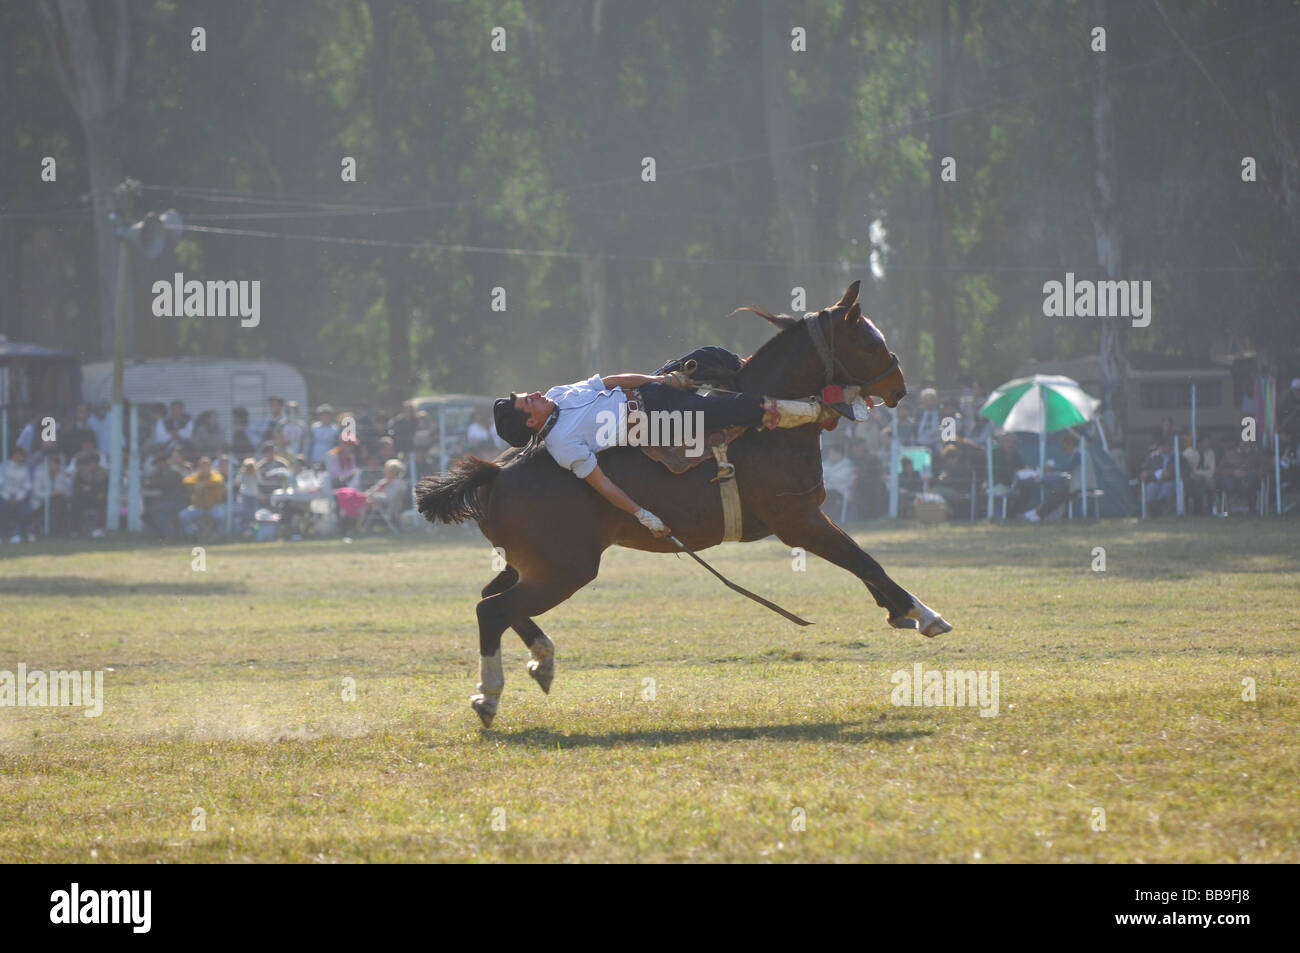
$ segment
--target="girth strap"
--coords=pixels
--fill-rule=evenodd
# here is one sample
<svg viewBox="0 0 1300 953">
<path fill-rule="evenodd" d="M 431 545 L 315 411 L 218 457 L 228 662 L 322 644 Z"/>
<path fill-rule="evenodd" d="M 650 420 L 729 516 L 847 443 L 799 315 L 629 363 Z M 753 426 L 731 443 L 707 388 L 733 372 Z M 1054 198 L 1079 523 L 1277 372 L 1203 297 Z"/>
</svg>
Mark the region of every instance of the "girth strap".
<svg viewBox="0 0 1300 953">
<path fill-rule="evenodd" d="M 735 466 L 727 458 L 727 445 L 723 443 L 712 447 L 712 452 L 717 463 L 718 472 L 711 482 L 718 483 L 723 514 L 724 529 L 722 541 L 742 541 L 742 523 L 741 504 L 735 477 Z"/>
</svg>

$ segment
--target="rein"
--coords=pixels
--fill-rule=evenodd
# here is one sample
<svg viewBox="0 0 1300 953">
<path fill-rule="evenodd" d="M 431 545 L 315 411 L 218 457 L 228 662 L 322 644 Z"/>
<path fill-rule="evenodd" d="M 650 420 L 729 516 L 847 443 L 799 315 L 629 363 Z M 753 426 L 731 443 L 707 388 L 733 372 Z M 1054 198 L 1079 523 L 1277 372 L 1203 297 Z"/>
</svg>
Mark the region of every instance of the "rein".
<svg viewBox="0 0 1300 953">
<path fill-rule="evenodd" d="M 861 386 L 863 390 L 891 375 L 899 369 L 899 360 L 895 352 L 890 352 L 891 361 L 884 371 L 869 379 L 854 378 L 834 353 L 833 346 L 820 322 L 821 313 L 807 313 L 801 321 L 809 335 L 814 349 L 823 364 L 826 385 L 837 383 Z M 836 367 L 848 378 L 842 381 L 834 381 Z"/>
</svg>

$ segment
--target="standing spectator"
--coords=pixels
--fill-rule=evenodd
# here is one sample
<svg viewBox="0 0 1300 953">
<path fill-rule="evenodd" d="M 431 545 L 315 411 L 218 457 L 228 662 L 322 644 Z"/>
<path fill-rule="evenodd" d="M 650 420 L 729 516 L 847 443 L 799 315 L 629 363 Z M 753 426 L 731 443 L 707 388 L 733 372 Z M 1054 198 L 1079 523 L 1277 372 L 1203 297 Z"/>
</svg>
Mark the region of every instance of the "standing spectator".
<svg viewBox="0 0 1300 953">
<path fill-rule="evenodd" d="M 194 423 L 192 441 L 197 452 L 202 455 L 213 455 L 219 451 L 223 442 L 218 415 L 215 410 L 206 410 L 200 414 Z"/>
<path fill-rule="evenodd" d="M 195 538 L 197 531 L 197 521 L 202 517 L 215 521 L 219 534 L 224 536 L 225 498 L 224 482 L 220 474 L 213 471 L 211 458 L 204 456 L 199 459 L 197 470 L 184 478 L 183 482 L 190 493 L 190 504 L 177 515 L 184 534 L 191 539 Z"/>
<path fill-rule="evenodd" d="M 242 458 L 253 455 L 257 448 L 250 433 L 249 418 L 249 412 L 244 406 L 232 408 L 232 431 L 231 450 L 236 455 Z"/>
<path fill-rule="evenodd" d="M 250 457 L 243 460 L 240 470 L 235 479 L 235 504 L 237 508 L 234 524 L 235 532 L 240 535 L 251 526 L 260 501 L 260 480 L 255 459 Z"/>
<path fill-rule="evenodd" d="M 405 401 L 402 405 L 400 414 L 389 421 L 386 432 L 393 438 L 395 453 L 404 457 L 414 448 L 414 437 L 420 426 L 413 401 Z"/>
<path fill-rule="evenodd" d="M 27 421 L 21 429 L 15 445 L 21 447 L 31 454 L 37 444 L 37 435 L 41 427 L 42 415 L 39 411 L 31 414 Z"/>
<path fill-rule="evenodd" d="M 89 426 L 89 407 L 84 402 L 76 405 L 73 418 L 60 427 L 56 437 L 59 451 L 67 457 L 81 451 L 88 440 L 98 451 L 99 448 L 95 431 Z"/>
<path fill-rule="evenodd" d="M 110 403 L 106 400 L 101 400 L 95 405 L 94 412 L 87 418 L 87 424 L 94 433 L 98 449 L 104 454 L 111 454 L 113 450 L 112 441 L 112 423 L 110 413 Z"/>
<path fill-rule="evenodd" d="M 73 537 L 77 536 L 90 526 L 92 538 L 101 538 L 105 535 L 106 513 L 109 478 L 107 470 L 102 466 L 99 451 L 86 449 L 80 452 L 74 459 L 72 513 Z"/>
<path fill-rule="evenodd" d="M 937 393 L 933 388 L 925 388 L 921 393 L 921 413 L 916 422 L 915 443 L 931 449 L 933 454 L 937 457 L 940 441 L 940 430 L 942 414 Z"/>
<path fill-rule="evenodd" d="M 10 457 L 0 468 L 0 539 L 11 536 L 10 543 L 22 543 L 24 530 L 28 530 L 29 500 L 32 490 L 32 482 L 27 453 L 22 447 L 16 447 Z"/>
<path fill-rule="evenodd" d="M 316 408 L 317 419 L 311 426 L 310 448 L 308 454 L 309 462 L 314 466 L 320 466 L 324 464 L 326 454 L 338 443 L 341 431 L 334 419 L 334 408 L 328 404 L 322 404 Z"/>
<path fill-rule="evenodd" d="M 153 443 L 158 444 L 169 451 L 172 447 L 184 442 L 193 442 L 194 420 L 185 412 L 184 402 L 180 400 L 173 400 L 168 415 L 159 420 L 155 428 Z"/>
<path fill-rule="evenodd" d="M 1214 491 L 1215 451 L 1203 441 L 1194 449 L 1190 444 L 1190 439 L 1187 439 L 1182 452 L 1183 464 L 1182 470 L 1185 486 L 1185 497 L 1190 512 L 1200 514 L 1209 513 L 1212 507 L 1211 497 Z"/>
<path fill-rule="evenodd" d="M 280 428 L 285 421 L 284 410 L 285 403 L 282 397 L 272 396 L 268 399 L 269 407 L 269 414 L 258 424 L 256 438 L 259 443 L 264 443 L 268 441 L 275 441 Z"/>
<path fill-rule="evenodd" d="M 47 504 L 49 509 L 49 530 L 51 536 L 63 536 L 68 530 L 72 482 L 68 474 L 64 471 L 62 458 L 56 453 L 50 453 L 45 455 L 33 472 L 33 488 L 32 497 L 34 519 L 43 520 L 43 512 Z"/>
<path fill-rule="evenodd" d="M 304 453 L 304 438 L 306 430 L 299 419 L 299 404 L 295 401 L 289 401 L 286 407 L 286 419 L 280 430 L 280 434 L 277 444 L 285 454 L 294 460 L 299 455 Z"/>
</svg>

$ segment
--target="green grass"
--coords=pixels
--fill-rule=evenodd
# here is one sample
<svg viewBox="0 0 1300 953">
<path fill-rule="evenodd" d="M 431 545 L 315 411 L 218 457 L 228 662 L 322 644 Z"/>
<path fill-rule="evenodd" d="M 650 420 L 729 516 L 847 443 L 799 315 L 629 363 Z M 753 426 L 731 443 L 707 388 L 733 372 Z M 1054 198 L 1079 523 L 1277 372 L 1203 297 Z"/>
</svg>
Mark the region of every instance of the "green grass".
<svg viewBox="0 0 1300 953">
<path fill-rule="evenodd" d="M 212 546 L 199 573 L 187 548 L 0 546 L 0 669 L 105 669 L 105 710 L 97 720 L 70 709 L 0 708 L 0 861 L 621 861 L 636 860 L 970 862 L 1297 862 L 1300 774 L 1300 549 L 1292 526 L 1260 520 L 915 528 L 862 527 L 856 535 L 890 572 L 958 626 L 937 640 L 892 630 L 859 582 L 812 556 L 801 573 L 778 541 L 722 547 L 705 554 L 726 575 L 817 623 L 802 630 L 730 592 L 688 560 L 612 549 L 595 583 L 539 620 L 559 649 L 553 694 L 544 697 L 523 671 L 527 652 L 512 632 L 503 641 L 508 683 L 494 730 L 482 732 L 466 701 L 478 676 L 474 602 L 491 574 L 489 545 L 474 531 L 443 530 L 436 538 Z M 1001 709 L 893 707 L 890 673 L 924 667 L 998 671 Z M 1094 546 L 1106 547 L 1106 572 L 1092 572 Z M 206 831 L 191 831 L 193 809 L 206 811 Z M 1093 809 L 1106 811 L 1106 831 L 1091 830 Z M 343 678 L 355 679 L 356 701 L 342 700 Z M 1245 677 L 1255 679 L 1257 700 L 1242 701 Z M 791 830 L 796 807 L 806 814 L 806 830 Z M 504 809 L 505 830 L 492 829 L 493 810 Z"/>
</svg>

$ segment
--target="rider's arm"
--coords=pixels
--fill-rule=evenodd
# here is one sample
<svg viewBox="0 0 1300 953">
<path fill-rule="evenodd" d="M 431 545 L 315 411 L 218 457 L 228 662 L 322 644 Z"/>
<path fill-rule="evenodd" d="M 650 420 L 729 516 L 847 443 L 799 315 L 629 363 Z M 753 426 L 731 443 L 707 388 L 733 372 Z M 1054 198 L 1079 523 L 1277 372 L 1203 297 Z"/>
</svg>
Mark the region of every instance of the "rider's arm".
<svg viewBox="0 0 1300 953">
<path fill-rule="evenodd" d="M 618 509 L 633 515 L 640 509 L 639 505 L 605 475 L 602 469 L 598 465 L 584 478 L 598 493 Z"/>
<path fill-rule="evenodd" d="M 634 388 L 653 383 L 659 383 L 672 384 L 669 375 L 648 375 L 633 373 L 625 373 L 602 377 L 602 381 L 605 387 L 610 389 L 619 388 Z"/>
</svg>

